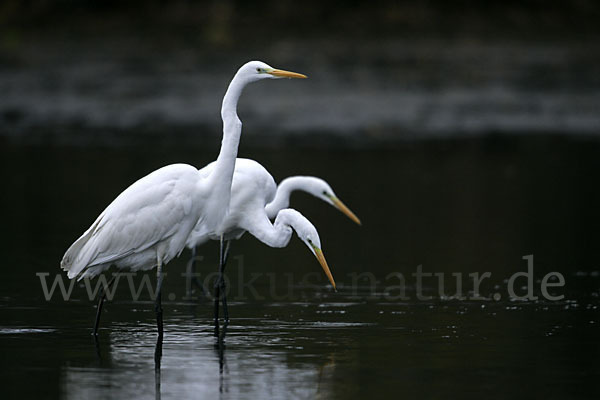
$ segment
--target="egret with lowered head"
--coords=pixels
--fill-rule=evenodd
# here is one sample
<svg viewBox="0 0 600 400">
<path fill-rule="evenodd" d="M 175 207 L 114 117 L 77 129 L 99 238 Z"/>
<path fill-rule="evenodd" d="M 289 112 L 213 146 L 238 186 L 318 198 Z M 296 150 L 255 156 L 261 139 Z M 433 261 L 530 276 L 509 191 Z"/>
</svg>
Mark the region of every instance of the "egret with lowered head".
<svg viewBox="0 0 600 400">
<path fill-rule="evenodd" d="M 69 247 L 61 262 L 61 268 L 67 272 L 69 278 L 94 277 L 113 265 L 120 269 L 147 270 L 157 267 L 157 284 L 155 306 L 158 334 L 163 335 L 161 296 L 163 266 L 182 252 L 192 228 L 199 225 L 221 236 L 220 227 L 229 207 L 232 180 L 241 132 L 242 124 L 237 114 L 237 103 L 244 87 L 248 84 L 262 79 L 291 78 L 307 78 L 302 74 L 276 69 L 262 62 L 252 60 L 240 68 L 229 85 L 222 102 L 223 137 L 220 152 L 209 174 L 200 173 L 194 166 L 183 164 L 174 164 L 163 167 L 138 180 L 121 193 L 100 215 L 86 232 Z M 94 331 L 96 335 L 104 296 L 99 301 Z"/>
<path fill-rule="evenodd" d="M 293 229 L 319 261 L 330 282 L 335 290 L 335 282 L 322 252 L 319 235 L 311 222 L 294 209 L 283 209 L 289 205 L 289 198 L 292 191 L 303 189 L 323 199 L 338 208 L 356 222 L 360 224 L 359 219 L 339 200 L 326 182 L 317 178 L 309 177 L 290 178 L 277 187 L 271 174 L 259 163 L 251 159 L 238 158 L 236 162 L 231 191 L 230 210 L 215 233 L 200 224 L 195 227 L 188 238 L 187 245 L 193 252 L 195 259 L 195 248 L 209 240 L 220 240 L 221 244 L 219 276 L 215 285 L 214 315 L 216 328 L 218 329 L 219 301 L 223 304 L 225 321 L 228 322 L 228 314 L 223 275 L 231 239 L 239 239 L 246 231 L 270 247 L 285 247 L 289 243 Z M 211 163 L 198 172 L 209 175 L 216 164 Z M 274 224 L 269 220 L 276 216 Z"/>
</svg>

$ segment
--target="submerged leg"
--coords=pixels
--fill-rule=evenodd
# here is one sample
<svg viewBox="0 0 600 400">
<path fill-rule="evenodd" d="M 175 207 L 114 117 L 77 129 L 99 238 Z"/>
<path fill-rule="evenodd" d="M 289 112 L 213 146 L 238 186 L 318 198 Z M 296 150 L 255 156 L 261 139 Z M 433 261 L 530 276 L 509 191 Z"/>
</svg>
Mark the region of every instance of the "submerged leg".
<svg viewBox="0 0 600 400">
<path fill-rule="evenodd" d="M 227 325 L 225 324 L 220 334 L 217 338 L 217 341 L 215 345 L 215 348 L 219 357 L 219 371 L 222 375 L 224 368 L 225 364 L 225 360 L 224 356 L 225 352 L 225 338 L 227 330 Z M 222 392 L 222 385 L 223 383 L 221 379 L 220 392 Z"/>
<path fill-rule="evenodd" d="M 156 343 L 154 356 L 155 364 L 155 371 L 158 371 L 160 377 L 161 362 L 162 356 L 163 337 L 159 336 Z M 160 380 L 158 380 L 158 385 L 160 388 Z"/>
<path fill-rule="evenodd" d="M 224 317 L 225 325 L 227 325 L 229 321 L 228 309 L 227 305 L 226 292 L 225 280 L 224 277 L 221 281 L 222 301 Z M 224 271 L 227 261 L 231 241 L 228 240 L 225 245 L 225 247 L 221 256 L 223 266 L 221 275 L 223 275 Z"/>
<path fill-rule="evenodd" d="M 160 334 L 157 339 L 154 356 L 155 360 L 155 399 L 161 399 L 161 366 L 162 352 L 163 338 Z"/>
<path fill-rule="evenodd" d="M 155 304 L 155 309 L 157 321 L 158 336 L 163 336 L 163 321 L 162 314 L 161 293 L 163 276 L 162 275 L 162 264 L 160 259 L 158 260 L 157 275 L 157 284 Z"/>
<path fill-rule="evenodd" d="M 215 326 L 215 332 L 218 336 L 218 329 L 219 321 L 218 323 L 219 313 L 219 303 L 222 295 L 222 299 L 224 310 L 225 322 L 229 321 L 228 320 L 228 313 L 226 299 L 224 273 L 225 268 L 227 259 L 227 255 L 229 247 L 229 240 L 226 245 L 223 236 L 221 236 L 220 243 L 220 253 L 219 274 L 216 282 L 215 283 L 214 314 Z"/>
<path fill-rule="evenodd" d="M 93 334 L 96 335 L 98 334 L 98 331 L 101 313 L 104 301 L 106 297 L 107 292 L 115 281 L 116 276 L 113 276 L 109 281 L 106 286 L 100 289 L 101 290 L 97 307 L 97 311 L 95 321 Z"/>
</svg>

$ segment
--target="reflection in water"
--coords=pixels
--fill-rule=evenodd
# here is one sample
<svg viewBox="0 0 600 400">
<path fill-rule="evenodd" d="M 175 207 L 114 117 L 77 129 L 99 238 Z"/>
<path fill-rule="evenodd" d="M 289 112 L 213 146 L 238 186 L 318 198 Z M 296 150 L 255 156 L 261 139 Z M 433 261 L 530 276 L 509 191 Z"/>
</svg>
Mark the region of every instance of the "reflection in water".
<svg viewBox="0 0 600 400">
<path fill-rule="evenodd" d="M 163 335 L 159 333 L 157 339 L 154 356 L 155 364 L 155 396 L 156 400 L 161 400 L 161 361 L 162 355 Z"/>
<path fill-rule="evenodd" d="M 329 355 L 328 359 L 319 369 L 318 381 L 317 392 L 317 398 L 327 398 L 323 394 L 322 387 L 326 381 L 330 380 L 333 375 L 335 368 L 335 356 L 333 353 Z"/>
<path fill-rule="evenodd" d="M 106 303 L 97 348 L 90 335 L 94 303 L 84 298 L 85 289 L 75 285 L 75 300 L 66 303 L 56 294 L 50 303 L 43 299 L 36 271 L 58 274 L 57 261 L 84 223 L 95 216 L 112 196 L 145 172 L 175 161 L 199 163 L 213 156 L 196 148 L 175 152 L 158 149 L 133 155 L 128 150 L 7 149 L 0 159 L 8 167 L 0 170 L 5 187 L 20 189 L 0 200 L 7 213 L 3 219 L 2 242 L 10 251 L 5 254 L 5 267 L 0 298 L 0 344 L 4 398 L 187 398 L 192 397 L 255 398 L 362 398 L 367 394 L 380 398 L 401 392 L 407 398 L 443 398 L 458 387 L 502 397 L 561 398 L 597 398 L 599 318 L 599 279 L 597 245 L 600 240 L 599 186 L 592 184 L 600 179 L 600 144 L 592 142 L 542 138 L 492 139 L 481 141 L 414 142 L 388 151 L 329 152 L 314 150 L 307 166 L 305 150 L 251 151 L 281 178 L 292 174 L 323 174 L 368 222 L 360 231 L 346 236 L 347 222 L 313 199 L 299 195 L 293 205 L 316 222 L 341 287 L 337 293 L 327 292 L 318 280 L 303 285 L 301 277 L 316 270 L 302 248 L 292 244 L 284 250 L 271 250 L 246 237 L 234 248 L 243 258 L 245 269 L 231 269 L 232 319 L 222 345 L 215 347 L 211 306 L 205 300 L 195 307 L 181 298 L 186 294 L 184 257 L 170 263 L 165 289 L 176 298 L 165 304 L 165 330 L 158 372 L 155 315 L 147 296 L 131 303 L 127 285 L 118 288 L 115 300 Z M 493 277 L 482 284 L 483 301 L 434 300 L 417 302 L 411 275 L 421 263 L 426 272 L 452 274 L 490 271 Z M 507 299 L 506 279 L 524 268 L 521 256 L 534 252 L 537 295 L 540 279 L 549 271 L 560 271 L 566 278 L 563 302 L 512 302 Z M 385 290 L 389 273 L 401 272 L 407 279 L 407 300 L 387 298 L 399 292 Z M 214 272 L 216 249 L 208 243 L 199 269 L 205 274 Z M 424 295 L 436 295 L 435 278 L 425 280 Z M 361 272 L 373 273 L 373 285 L 353 278 Z M 254 273 L 262 274 L 252 283 L 256 296 L 244 285 Z M 386 199 L 387 206 L 373 206 L 374 197 Z M 291 287 L 283 274 L 288 271 L 296 274 Z M 502 293 L 501 301 L 491 300 L 494 293 Z M 272 286 L 268 273 L 277 278 Z M 90 186 L 90 177 L 99 178 Z"/>
<path fill-rule="evenodd" d="M 225 357 L 225 340 L 227 332 L 228 323 L 225 323 L 220 330 L 218 324 L 215 328 L 215 332 L 217 336 L 215 344 L 215 349 L 217 354 L 219 369 L 219 393 L 225 392 L 224 387 L 224 371 L 227 373 Z M 155 368 L 155 396 L 156 400 L 161 400 L 161 366 L 163 343 L 163 335 L 158 335 L 154 354 Z M 96 343 L 98 343 L 97 336 L 96 338 Z"/>
<path fill-rule="evenodd" d="M 142 315 L 129 304 L 110 305 L 107 310 L 115 322 L 101 331 L 97 343 L 89 333 L 89 305 L 71 308 L 68 325 L 59 325 L 53 333 L 25 327 L 4 330 L 3 343 L 15 343 L 2 351 L 6 360 L 24 357 L 44 369 L 48 387 L 58 380 L 62 398 L 162 398 L 216 397 L 221 398 L 355 398 L 367 392 L 379 397 L 401 391 L 411 398 L 421 393 L 434 399 L 458 386 L 467 386 L 475 382 L 486 387 L 495 385 L 497 375 L 503 375 L 509 382 L 500 391 L 508 394 L 516 384 L 533 397 L 543 387 L 546 377 L 553 375 L 560 384 L 563 371 L 593 371 L 595 367 L 582 363 L 585 354 L 595 351 L 598 331 L 597 302 L 598 292 L 596 286 L 592 292 L 582 292 L 582 297 L 561 302 L 462 302 L 452 301 L 415 303 L 407 302 L 357 302 L 342 294 L 334 302 L 310 301 L 291 303 L 251 303 L 234 305 L 236 319 L 215 339 L 210 311 L 201 320 L 171 304 L 163 338 L 156 338 L 153 311 L 149 309 Z M 532 342 L 542 346 L 553 358 L 542 363 L 537 362 L 538 349 Z M 595 283 L 600 275 L 595 271 L 580 278 Z M 421 383 L 432 376 L 437 376 L 425 388 Z M 270 316 L 255 319 L 258 309 Z M 60 371 L 60 376 L 51 381 L 51 371 Z M 577 283 L 576 275 L 569 275 L 570 282 Z M 534 367 L 538 374 L 526 375 Z M 515 372 L 506 373 L 509 365 Z"/>
<path fill-rule="evenodd" d="M 224 360 L 225 348 L 225 338 L 227 333 L 228 323 L 226 322 L 220 330 L 218 324 L 216 327 L 217 338 L 215 346 L 219 360 L 219 369 L 220 373 L 223 373 Z"/>
<path fill-rule="evenodd" d="M 225 383 L 224 374 L 224 370 L 226 369 L 225 352 L 225 339 L 227 331 L 228 324 L 226 321 L 219 333 L 219 324 L 215 325 L 215 331 L 217 335 L 215 346 L 219 362 L 219 392 L 221 393 L 225 392 L 224 387 L 224 381 Z"/>
<path fill-rule="evenodd" d="M 167 321 L 164 338 L 153 336 L 152 323 L 136 324 L 116 324 L 108 336 L 100 335 L 96 348 L 89 346 L 90 353 L 102 354 L 94 366 L 80 367 L 66 365 L 63 370 L 64 381 L 63 390 L 66 398 L 131 398 L 153 397 L 157 399 L 166 398 L 186 398 L 206 395 L 263 398 L 280 397 L 290 393 L 302 398 L 312 398 L 317 394 L 328 397 L 324 380 L 331 378 L 334 355 L 317 356 L 323 362 L 291 362 L 286 355 L 286 346 L 277 336 L 289 336 L 290 332 L 271 329 L 261 332 L 259 320 L 236 327 L 231 337 L 226 326 L 221 327 L 220 335 L 215 339 L 209 322 L 200 328 L 189 321 Z M 230 338 L 232 343 L 229 347 L 225 344 Z"/>
</svg>

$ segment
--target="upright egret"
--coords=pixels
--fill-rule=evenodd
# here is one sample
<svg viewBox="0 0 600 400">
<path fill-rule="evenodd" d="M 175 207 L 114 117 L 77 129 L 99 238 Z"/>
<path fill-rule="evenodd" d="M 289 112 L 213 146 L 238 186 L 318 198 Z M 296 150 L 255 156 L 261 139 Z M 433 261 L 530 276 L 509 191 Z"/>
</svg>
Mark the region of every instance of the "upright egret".
<svg viewBox="0 0 600 400">
<path fill-rule="evenodd" d="M 61 268 L 67 272 L 70 279 L 95 276 L 113 265 L 121 269 L 128 268 L 134 271 L 151 269 L 157 266 L 157 285 L 155 307 L 159 336 L 163 333 L 161 298 L 162 269 L 171 259 L 180 254 L 192 229 L 196 226 L 201 226 L 219 235 L 225 233 L 220 230 L 221 222 L 229 208 L 231 186 L 240 137 L 242 124 L 236 112 L 238 100 L 244 87 L 249 83 L 268 78 L 307 78 L 301 74 L 275 69 L 262 62 L 252 60 L 241 67 L 231 81 L 222 102 L 223 137 L 220 152 L 209 174 L 202 174 L 193 166 L 182 164 L 169 165 L 155 171 L 135 182 L 124 191 L 105 209 L 91 226 L 66 252 L 61 262 Z M 94 332 L 96 334 L 104 295 L 99 300 Z"/>
<path fill-rule="evenodd" d="M 289 242 L 293 229 L 317 258 L 334 289 L 336 285 L 322 252 L 319 235 L 313 225 L 297 211 L 283 208 L 289 206 L 289 198 L 293 190 L 305 190 L 334 205 L 356 222 L 360 224 L 358 219 L 336 196 L 327 183 L 320 179 L 311 177 L 296 177 L 285 180 L 278 188 L 269 172 L 259 163 L 251 159 L 237 158 L 232 184 L 230 206 L 229 211 L 216 232 L 211 231 L 208 227 L 199 224 L 191 232 L 186 244 L 195 253 L 195 248 L 209 240 L 221 240 L 220 266 L 219 275 L 215 288 L 215 326 L 218 327 L 218 306 L 221 295 L 219 291 L 223 290 L 222 298 L 225 320 L 228 320 L 224 282 L 223 276 L 230 240 L 239 238 L 247 231 L 261 241 L 271 247 L 285 247 Z M 198 172 L 202 174 L 210 175 L 217 164 L 211 163 Z M 271 223 L 270 219 L 276 215 L 275 223 Z M 224 239 L 228 244 L 223 244 Z"/>
</svg>

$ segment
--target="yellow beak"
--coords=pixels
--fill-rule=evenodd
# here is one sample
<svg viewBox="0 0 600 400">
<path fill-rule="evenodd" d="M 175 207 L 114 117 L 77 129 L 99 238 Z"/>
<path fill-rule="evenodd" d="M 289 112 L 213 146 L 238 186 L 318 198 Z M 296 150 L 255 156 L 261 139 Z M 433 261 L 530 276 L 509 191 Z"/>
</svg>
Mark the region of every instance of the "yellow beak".
<svg viewBox="0 0 600 400">
<path fill-rule="evenodd" d="M 357 224 L 361 226 L 361 222 L 360 220 L 343 202 L 336 197 L 330 197 L 333 202 L 334 206 L 348 217 Z"/>
<path fill-rule="evenodd" d="M 294 78 L 303 79 L 307 78 L 307 76 L 302 74 L 283 70 L 277 69 L 271 69 L 273 70 L 269 70 L 266 72 L 274 76 L 279 77 Z"/>
<path fill-rule="evenodd" d="M 336 285 L 333 277 L 326 261 L 321 249 L 317 248 L 318 247 L 313 247 L 316 257 L 318 260 L 328 278 L 334 289 L 335 291 L 336 289 Z"/>
</svg>

